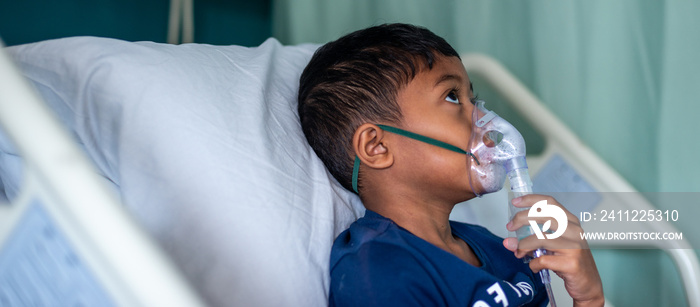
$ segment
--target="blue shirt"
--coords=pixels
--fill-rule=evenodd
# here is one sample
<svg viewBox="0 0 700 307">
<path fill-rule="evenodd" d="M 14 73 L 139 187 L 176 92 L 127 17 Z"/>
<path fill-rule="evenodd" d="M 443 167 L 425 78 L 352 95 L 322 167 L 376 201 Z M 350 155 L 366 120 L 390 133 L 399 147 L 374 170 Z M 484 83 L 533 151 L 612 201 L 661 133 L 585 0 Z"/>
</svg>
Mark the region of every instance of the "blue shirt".
<svg viewBox="0 0 700 307">
<path fill-rule="evenodd" d="M 442 306 L 546 306 L 548 299 L 538 274 L 534 274 L 525 263 L 503 247 L 501 239 L 482 227 L 450 221 L 453 234 L 466 242 L 471 248 L 481 263 L 481 268 L 471 265 L 450 253 L 412 234 L 389 219 L 367 209 L 365 216 L 355 222 L 335 240 L 331 254 L 331 282 L 329 299 L 331 306 Z"/>
</svg>

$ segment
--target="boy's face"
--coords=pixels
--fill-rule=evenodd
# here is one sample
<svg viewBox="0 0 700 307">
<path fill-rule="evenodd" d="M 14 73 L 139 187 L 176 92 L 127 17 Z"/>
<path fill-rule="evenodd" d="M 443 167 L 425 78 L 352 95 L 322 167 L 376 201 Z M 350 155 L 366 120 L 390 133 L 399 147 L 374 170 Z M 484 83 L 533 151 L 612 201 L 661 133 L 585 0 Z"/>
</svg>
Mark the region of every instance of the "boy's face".
<svg viewBox="0 0 700 307">
<path fill-rule="evenodd" d="M 473 97 L 470 80 L 460 60 L 456 57 L 438 56 L 432 69 L 422 69 L 411 82 L 398 93 L 398 101 L 403 117 L 400 124 L 403 129 L 439 140 L 469 151 L 468 145 L 471 134 L 473 105 L 471 101 Z M 457 153 L 435 146 L 400 136 L 395 140 L 401 144 L 396 160 L 406 166 L 403 176 L 418 188 L 431 194 L 429 197 L 444 198 L 455 203 L 474 197 L 469 184 L 466 155 Z"/>
</svg>

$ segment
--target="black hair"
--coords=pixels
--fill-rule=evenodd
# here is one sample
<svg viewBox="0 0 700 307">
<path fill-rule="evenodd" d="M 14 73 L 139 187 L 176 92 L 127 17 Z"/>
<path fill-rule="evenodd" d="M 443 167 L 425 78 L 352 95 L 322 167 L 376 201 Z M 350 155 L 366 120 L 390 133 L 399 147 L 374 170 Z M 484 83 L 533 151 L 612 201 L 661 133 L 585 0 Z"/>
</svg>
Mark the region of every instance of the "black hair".
<svg viewBox="0 0 700 307">
<path fill-rule="evenodd" d="M 399 123 L 402 117 L 397 100 L 398 91 L 409 83 L 423 67 L 432 68 L 436 54 L 459 57 L 458 53 L 442 38 L 424 28 L 406 24 L 385 24 L 356 31 L 324 45 L 316 51 L 301 75 L 298 99 L 298 110 L 302 128 L 308 142 L 333 176 L 347 189 L 352 191 L 351 182 L 354 154 L 352 147 L 352 141 L 356 128 L 365 123 Z"/>
</svg>

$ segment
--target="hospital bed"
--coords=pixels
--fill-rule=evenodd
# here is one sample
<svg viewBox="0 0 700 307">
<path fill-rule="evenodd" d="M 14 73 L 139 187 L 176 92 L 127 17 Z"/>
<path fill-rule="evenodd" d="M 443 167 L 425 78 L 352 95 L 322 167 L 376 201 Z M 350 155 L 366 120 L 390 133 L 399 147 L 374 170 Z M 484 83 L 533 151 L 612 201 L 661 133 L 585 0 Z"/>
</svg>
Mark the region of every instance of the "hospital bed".
<svg viewBox="0 0 700 307">
<path fill-rule="evenodd" d="M 272 38 L 256 48 L 187 44 L 178 46 L 145 42 L 134 43 L 102 38 L 76 37 L 3 49 L 3 79 L 0 100 L 0 121 L 4 134 L 0 136 L 0 194 L 9 204 L 0 205 L 0 219 L 10 220 L 6 212 L 25 216 L 30 208 L 42 207 L 68 239 L 64 246 L 72 246 L 92 280 L 99 280 L 105 297 L 116 305 L 195 306 L 206 304 L 220 306 L 323 306 L 327 300 L 329 252 L 333 238 L 364 213 L 358 198 L 344 189 L 333 179 L 306 143 L 296 115 L 296 89 L 301 71 L 317 45 L 283 46 Z M 584 177 L 596 191 L 634 191 L 624 180 L 581 143 L 516 80 L 492 59 L 478 55 L 462 56 L 469 73 L 480 76 L 504 95 L 548 139 L 544 154 L 527 158 L 535 178 L 554 160 Z M 666 248 L 681 272 L 689 306 L 698 306 L 698 261 L 690 246 L 681 244 L 678 249 Z M 465 220 L 476 217 L 498 233 L 506 222 L 488 223 L 506 210 L 507 194 L 500 193 L 476 200 L 497 202 L 498 213 L 478 209 L 486 206 L 459 205 L 453 217 Z M 45 103 L 39 105 L 10 67 L 6 52 Z M 648 208 L 648 201 L 620 202 L 602 193 L 598 206 L 609 204 L 625 207 Z M 0 230 L 0 271 L 8 261 L 7 246 L 14 233 Z"/>
</svg>

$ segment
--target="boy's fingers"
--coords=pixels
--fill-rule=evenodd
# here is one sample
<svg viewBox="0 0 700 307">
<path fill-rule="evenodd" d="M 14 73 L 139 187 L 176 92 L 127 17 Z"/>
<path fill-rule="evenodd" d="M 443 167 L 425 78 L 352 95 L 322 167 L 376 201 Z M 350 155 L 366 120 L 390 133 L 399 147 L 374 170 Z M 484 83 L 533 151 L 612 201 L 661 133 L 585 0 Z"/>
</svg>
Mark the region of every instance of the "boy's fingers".
<svg viewBox="0 0 700 307">
<path fill-rule="evenodd" d="M 544 200 L 546 200 L 547 205 L 552 205 L 556 206 L 560 208 L 564 211 L 567 216 L 567 220 L 574 222 L 578 222 L 578 218 L 570 212 L 554 198 L 548 195 L 532 194 L 525 195 L 515 198 L 511 201 L 514 206 L 521 208 L 530 208 L 538 202 Z M 528 210 L 523 210 L 523 211 L 527 215 Z"/>
<path fill-rule="evenodd" d="M 559 257 L 552 255 L 543 255 L 539 257 L 532 259 L 529 263 L 531 270 L 536 273 L 543 269 L 548 269 L 557 272 L 575 272 L 577 269 L 577 261 L 572 261 L 566 257 Z"/>
<path fill-rule="evenodd" d="M 513 199 L 511 202 L 515 207 L 523 208 L 530 207 L 536 203 L 543 200 L 547 200 L 547 203 L 555 205 L 562 207 L 553 197 L 547 195 L 535 194 L 527 194 L 529 195 L 524 195 Z"/>
<path fill-rule="evenodd" d="M 515 231 L 524 226 L 530 226 L 530 222 L 531 220 L 536 222 L 542 226 L 546 225 L 552 232 L 559 228 L 555 216 L 530 216 L 530 210 L 524 210 L 516 213 L 506 226 L 509 231 Z M 569 212 L 566 208 L 562 206 L 553 198 L 548 196 L 532 194 L 516 198 L 512 201 L 519 207 L 527 207 L 543 199 L 547 199 L 548 204 L 556 205 L 563 210 L 566 215 L 566 220 L 568 225 L 578 225 L 580 229 L 580 222 L 576 216 Z M 548 224 L 544 224 L 548 221 L 552 221 Z"/>
<path fill-rule="evenodd" d="M 517 238 L 513 237 L 508 237 L 503 240 L 503 244 L 505 248 L 513 252 L 516 252 L 518 247 L 518 242 Z"/>
<path fill-rule="evenodd" d="M 538 272 L 543 269 L 548 269 L 557 272 L 557 274 L 562 274 L 573 273 L 595 269 L 595 265 L 590 250 L 571 250 L 567 253 L 561 254 L 547 255 L 543 255 L 537 258 L 532 259 L 529 264 L 530 268 L 535 272 Z"/>
<path fill-rule="evenodd" d="M 558 229 L 558 223 L 555 218 L 551 217 L 529 217 L 527 211 L 522 211 L 515 214 L 511 222 L 506 225 L 506 228 L 510 231 L 515 231 L 520 228 L 526 226 L 531 226 L 530 221 L 534 221 L 540 225 L 545 225 L 548 221 L 552 221 L 548 224 L 548 230 L 554 231 Z"/>
<path fill-rule="evenodd" d="M 566 252 L 566 250 L 575 250 L 586 249 L 588 246 L 579 240 L 561 239 L 552 240 L 548 239 L 538 239 L 534 236 L 529 236 L 519 241 L 516 252 L 516 257 L 522 257 L 537 249 L 542 248 L 550 252 L 558 253 L 561 252 Z"/>
<path fill-rule="evenodd" d="M 518 213 L 511 222 L 506 225 L 507 230 L 514 232 L 523 227 L 532 227 L 529 221 L 534 221 L 537 225 L 538 228 L 543 234 L 556 232 L 561 227 L 555 218 L 547 217 L 532 218 L 522 214 Z M 565 232 L 561 236 L 572 238 L 580 237 L 580 233 L 583 233 L 583 229 L 578 221 L 567 220 Z M 535 233 L 533 229 L 529 229 L 531 234 Z"/>
</svg>

